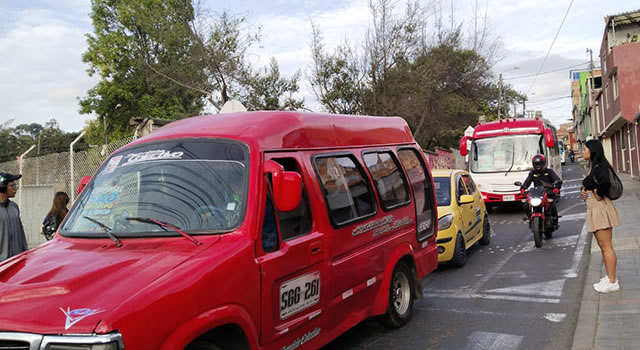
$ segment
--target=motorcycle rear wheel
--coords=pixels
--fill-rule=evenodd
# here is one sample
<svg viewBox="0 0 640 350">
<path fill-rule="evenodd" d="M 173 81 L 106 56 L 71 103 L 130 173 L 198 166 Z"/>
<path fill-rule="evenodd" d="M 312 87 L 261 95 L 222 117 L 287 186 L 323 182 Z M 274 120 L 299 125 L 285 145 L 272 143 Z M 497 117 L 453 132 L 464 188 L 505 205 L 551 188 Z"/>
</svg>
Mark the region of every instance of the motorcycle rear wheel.
<svg viewBox="0 0 640 350">
<path fill-rule="evenodd" d="M 531 224 L 531 228 L 533 232 L 534 238 L 534 242 L 536 247 L 539 248 L 542 246 L 542 221 L 540 217 L 534 217 L 532 220 Z"/>
</svg>

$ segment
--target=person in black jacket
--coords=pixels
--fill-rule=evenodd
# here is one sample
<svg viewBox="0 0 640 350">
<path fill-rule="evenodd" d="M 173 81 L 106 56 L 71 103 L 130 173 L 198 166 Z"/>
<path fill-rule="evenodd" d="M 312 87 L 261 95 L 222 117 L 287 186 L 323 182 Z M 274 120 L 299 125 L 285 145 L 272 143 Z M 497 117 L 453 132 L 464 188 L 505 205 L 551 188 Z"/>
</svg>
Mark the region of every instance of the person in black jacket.
<svg viewBox="0 0 640 350">
<path fill-rule="evenodd" d="M 590 140 L 586 142 L 583 154 L 584 159 L 590 162 L 590 171 L 583 181 L 581 192 L 587 206 L 586 223 L 588 232 L 593 232 L 600 247 L 607 275 L 593 285 L 594 289 L 601 293 L 606 293 L 616 291 L 620 289 L 616 274 L 617 257 L 612 245 L 612 228 L 620 225 L 620 219 L 616 207 L 608 196 L 611 184 L 610 179 L 610 173 L 613 169 L 605 157 L 603 147 L 599 140 Z"/>
<path fill-rule="evenodd" d="M 557 230 L 558 226 L 558 214 L 555 202 L 556 197 L 562 185 L 562 181 L 559 177 L 553 170 L 546 167 L 546 160 L 543 154 L 537 154 L 532 159 L 533 168 L 529 173 L 527 178 L 521 186 L 521 194 L 524 194 L 524 192 L 531 184 L 533 181 L 534 186 L 543 186 L 547 188 L 548 198 L 553 200 L 550 204 L 549 210 L 553 219 L 554 230 Z M 524 208 L 525 213 L 529 214 L 529 210 L 528 203 L 525 202 Z"/>
<path fill-rule="evenodd" d="M 19 174 L 14 175 L 9 173 L 0 172 L 0 262 L 25 251 L 29 248 L 28 247 L 23 225 L 20 218 L 20 212 L 17 204 L 16 204 L 9 199 L 15 197 L 18 187 L 17 181 L 23 176 Z"/>
</svg>

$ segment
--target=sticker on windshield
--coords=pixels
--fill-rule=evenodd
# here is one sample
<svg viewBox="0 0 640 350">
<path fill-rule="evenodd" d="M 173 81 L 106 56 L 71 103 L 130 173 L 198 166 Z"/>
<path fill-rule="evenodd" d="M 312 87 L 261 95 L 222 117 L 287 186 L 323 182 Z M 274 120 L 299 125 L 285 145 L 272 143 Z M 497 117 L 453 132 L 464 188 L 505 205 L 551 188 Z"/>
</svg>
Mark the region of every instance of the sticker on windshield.
<svg viewBox="0 0 640 350">
<path fill-rule="evenodd" d="M 280 318 L 285 319 L 318 303 L 320 296 L 320 273 L 316 271 L 283 283 L 280 287 Z"/>
<path fill-rule="evenodd" d="M 92 194 L 87 204 L 84 209 L 84 215 L 93 216 L 91 217 L 100 216 L 105 216 L 110 215 L 114 205 L 120 196 L 121 191 L 121 187 L 117 186 L 100 188 L 99 188 Z"/>
<path fill-rule="evenodd" d="M 153 150 L 139 153 L 133 153 L 126 155 L 126 162 L 121 166 L 125 166 L 138 163 L 155 160 L 181 159 L 185 153 L 180 151 L 176 152 L 171 152 L 167 150 Z"/>
<path fill-rule="evenodd" d="M 118 156 L 110 159 L 110 160 L 106 166 L 103 171 L 103 174 L 107 174 L 111 173 L 116 169 L 123 157 L 122 156 Z"/>
</svg>

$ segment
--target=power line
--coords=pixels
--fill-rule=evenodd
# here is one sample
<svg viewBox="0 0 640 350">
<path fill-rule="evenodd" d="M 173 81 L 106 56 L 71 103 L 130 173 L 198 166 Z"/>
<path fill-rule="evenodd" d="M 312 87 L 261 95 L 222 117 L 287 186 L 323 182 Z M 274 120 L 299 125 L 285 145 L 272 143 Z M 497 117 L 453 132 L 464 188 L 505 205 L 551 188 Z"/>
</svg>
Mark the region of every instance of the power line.
<svg viewBox="0 0 640 350">
<path fill-rule="evenodd" d="M 568 98 L 569 98 L 573 97 L 570 95 L 566 95 L 568 96 L 564 96 L 551 98 L 540 100 L 526 101 L 530 104 L 537 104 L 550 102 Z"/>
<path fill-rule="evenodd" d="M 527 96 L 533 87 L 537 79 L 537 77 L 540 73 L 546 62 L 558 36 L 563 25 L 568 15 L 574 1 L 575 0 L 571 0 L 563 19 L 558 29 L 547 53 L 542 63 L 539 68 L 537 73 L 531 85 L 526 94 Z"/>
<path fill-rule="evenodd" d="M 588 61 L 582 63 L 562 68 L 537 74 L 532 74 L 507 78 L 503 78 L 503 80 L 509 80 L 525 78 L 532 77 L 538 75 L 543 75 L 557 72 L 581 66 L 590 62 Z"/>
</svg>

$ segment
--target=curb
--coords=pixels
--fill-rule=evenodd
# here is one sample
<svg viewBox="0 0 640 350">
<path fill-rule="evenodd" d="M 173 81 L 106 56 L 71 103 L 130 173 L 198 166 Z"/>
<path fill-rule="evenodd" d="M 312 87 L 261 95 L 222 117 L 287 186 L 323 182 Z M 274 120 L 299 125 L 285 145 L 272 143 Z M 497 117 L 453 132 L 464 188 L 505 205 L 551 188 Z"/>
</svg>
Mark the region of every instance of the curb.
<svg viewBox="0 0 640 350">
<path fill-rule="evenodd" d="M 585 280 L 583 284 L 583 289 L 582 298 L 580 302 L 580 307 L 571 349 L 574 350 L 584 350 L 593 349 L 596 336 L 597 325 L 599 312 L 599 303 L 600 295 L 591 288 L 591 281 L 599 281 L 602 271 L 602 259 L 601 254 L 591 254 L 591 241 L 593 238 L 593 233 L 588 233 L 590 242 L 585 245 L 589 253 L 589 263 L 587 268 Z"/>
</svg>

